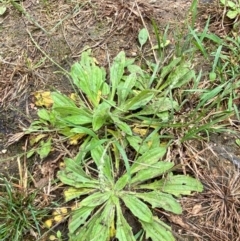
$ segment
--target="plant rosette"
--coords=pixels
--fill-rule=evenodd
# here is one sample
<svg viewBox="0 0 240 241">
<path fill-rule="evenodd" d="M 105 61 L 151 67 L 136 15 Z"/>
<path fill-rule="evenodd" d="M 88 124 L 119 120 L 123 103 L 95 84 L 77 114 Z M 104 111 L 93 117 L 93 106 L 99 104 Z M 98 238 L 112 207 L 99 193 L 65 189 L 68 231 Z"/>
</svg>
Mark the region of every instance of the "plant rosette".
<svg viewBox="0 0 240 241">
<path fill-rule="evenodd" d="M 190 195 L 192 191 L 201 192 L 203 188 L 202 184 L 197 180 L 191 177 L 183 175 L 174 175 L 172 171 L 174 164 L 173 162 L 161 161 L 166 151 L 166 147 L 159 147 L 153 148 L 146 153 L 138 156 L 131 166 L 126 156 L 125 150 L 118 145 L 118 151 L 113 152 L 114 149 L 113 142 L 104 146 L 98 139 L 92 139 L 88 144 L 91 156 L 91 165 L 86 161 L 79 162 L 76 157 L 75 160 L 68 158 L 65 159 L 65 169 L 58 172 L 58 177 L 62 183 L 71 186 L 65 190 L 64 194 L 66 201 L 74 200 L 78 202 L 70 215 L 69 226 L 69 237 L 71 241 L 88 240 L 92 240 L 107 241 L 114 237 L 121 241 L 135 241 L 136 237 L 130 225 L 127 221 L 124 214 L 127 209 L 138 221 L 143 231 L 141 235 L 154 241 L 171 241 L 175 240 L 170 227 L 153 214 L 154 208 L 159 208 L 175 214 L 182 214 L 182 209 L 176 198 L 182 195 Z M 119 161 L 115 159 L 123 159 L 125 172 L 122 170 L 121 165 L 115 165 Z"/>
<path fill-rule="evenodd" d="M 48 105 L 48 108 L 42 108 L 38 110 L 39 119 L 33 122 L 25 134 L 38 133 L 34 140 L 38 140 L 39 131 L 42 139 L 43 133 L 57 133 L 63 135 L 69 139 L 70 144 L 77 144 L 80 140 L 85 139 L 90 136 L 92 138 L 104 138 L 106 134 L 117 138 L 121 138 L 126 141 L 137 151 L 143 136 L 146 136 L 155 130 L 162 128 L 162 124 L 167 124 L 172 113 L 180 108 L 178 102 L 171 97 L 169 97 L 169 93 L 175 88 L 179 88 L 188 82 L 194 77 L 194 73 L 189 64 L 180 58 L 173 59 L 168 65 L 163 67 L 158 79 L 151 76 L 134 63 L 134 59 L 127 59 L 124 52 L 120 52 L 115 58 L 110 68 L 109 81 L 107 81 L 105 69 L 98 66 L 95 58 L 91 57 L 91 50 L 83 52 L 80 62 L 73 64 L 70 74 L 72 78 L 74 86 L 77 87 L 76 93 L 67 96 L 59 92 L 53 92 L 40 99 L 44 106 Z M 42 147 L 44 143 L 38 148 L 45 157 L 50 151 L 47 145 L 51 140 L 46 143 L 47 149 Z M 147 150 L 143 148 L 139 151 L 142 153 Z"/>
<path fill-rule="evenodd" d="M 228 8 L 226 16 L 231 19 L 235 19 L 239 17 L 240 13 L 240 1 L 238 0 L 232 0 L 234 1 L 226 0 L 220 0 L 221 4 L 227 7 Z"/>
</svg>

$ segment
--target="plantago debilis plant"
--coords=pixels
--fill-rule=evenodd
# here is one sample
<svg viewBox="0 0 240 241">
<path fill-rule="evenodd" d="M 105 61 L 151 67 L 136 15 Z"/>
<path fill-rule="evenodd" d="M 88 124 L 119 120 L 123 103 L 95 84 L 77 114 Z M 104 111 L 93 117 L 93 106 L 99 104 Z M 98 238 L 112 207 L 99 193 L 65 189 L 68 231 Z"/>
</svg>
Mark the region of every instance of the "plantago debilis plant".
<svg viewBox="0 0 240 241">
<path fill-rule="evenodd" d="M 105 145 L 101 145 L 101 141 L 97 139 L 93 139 L 87 144 L 94 163 L 90 165 L 92 172 L 86 172 L 85 166 L 89 164 L 84 158 L 80 164 L 78 160 L 67 158 L 65 160 L 66 169 L 58 172 L 58 178 L 65 184 L 72 186 L 65 190 L 64 195 L 67 202 L 74 199 L 80 201 L 72 213 L 69 223 L 69 237 L 71 241 L 84 240 L 94 240 L 105 241 L 115 237 L 120 241 L 132 241 L 136 240 L 131 228 L 126 219 L 125 214 L 126 207 L 133 216 L 137 219 L 145 233 L 146 238 L 150 238 L 154 241 L 168 241 L 175 240 L 171 232 L 171 228 L 157 217 L 151 209 L 160 208 L 178 215 L 182 212 L 181 207 L 176 198 L 182 195 L 188 195 L 193 191 L 201 192 L 203 188 L 202 184 L 198 181 L 188 176 L 180 175 L 173 175 L 172 170 L 174 163 L 160 160 L 166 152 L 166 148 L 158 146 L 151 149 L 146 153 L 137 157 L 133 162 L 128 163 L 127 168 L 121 168 L 114 166 L 117 162 L 127 156 L 126 152 L 123 148 L 118 150 L 119 146 L 114 141 Z M 121 162 L 122 166 L 126 162 Z"/>
</svg>

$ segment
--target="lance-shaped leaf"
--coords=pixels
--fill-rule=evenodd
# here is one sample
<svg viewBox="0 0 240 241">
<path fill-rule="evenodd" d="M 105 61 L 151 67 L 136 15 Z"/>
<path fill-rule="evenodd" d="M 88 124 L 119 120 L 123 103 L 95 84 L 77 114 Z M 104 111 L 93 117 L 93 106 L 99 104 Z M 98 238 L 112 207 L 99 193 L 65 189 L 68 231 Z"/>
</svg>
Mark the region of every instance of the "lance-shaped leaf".
<svg viewBox="0 0 240 241">
<path fill-rule="evenodd" d="M 139 171 L 140 170 L 148 168 L 149 166 L 153 165 L 158 162 L 161 157 L 163 157 L 166 152 L 166 147 L 158 147 L 150 150 L 138 158 L 137 159 L 133 164 L 130 169 L 131 174 L 133 174 Z"/>
<path fill-rule="evenodd" d="M 115 190 L 119 191 L 124 189 L 124 188 L 127 184 L 128 182 L 129 184 L 130 178 L 128 174 L 129 173 L 126 173 L 120 177 L 117 181 L 115 185 Z"/>
<path fill-rule="evenodd" d="M 122 105 L 120 104 L 124 103 L 128 96 L 132 91 L 132 89 L 135 85 L 137 78 L 137 77 L 136 73 L 131 73 L 133 74 L 128 75 L 124 81 L 120 83 L 117 89 L 118 99 L 118 105 Z"/>
<path fill-rule="evenodd" d="M 65 117 L 71 115 L 69 116 L 74 115 L 85 115 L 89 117 L 93 116 L 92 115 L 90 111 L 90 110 L 83 106 L 82 105 L 79 109 L 79 107 L 74 107 L 70 106 L 72 107 L 66 106 L 67 107 L 62 106 L 64 107 L 55 107 L 54 109 L 61 117 Z"/>
<path fill-rule="evenodd" d="M 117 217 L 116 230 L 116 238 L 120 241 L 136 241 L 133 234 L 132 229 L 127 222 L 122 213 L 121 206 L 120 208 L 119 200 L 116 204 Z"/>
<path fill-rule="evenodd" d="M 161 162 L 156 163 L 150 166 L 149 166 L 145 169 L 138 171 L 134 177 L 132 177 L 131 182 L 130 180 L 131 184 L 135 185 L 159 176 L 160 176 L 165 173 L 169 170 L 174 166 L 174 163 L 170 162 L 165 162 L 161 161 Z"/>
<path fill-rule="evenodd" d="M 122 194 L 120 197 L 123 201 L 125 204 L 133 214 L 135 216 L 140 220 L 144 221 L 145 222 L 152 222 L 152 214 L 150 210 L 146 204 L 138 199 L 138 198 L 133 195 L 122 192 Z"/>
<path fill-rule="evenodd" d="M 91 114 L 87 111 L 85 109 L 79 108 L 77 113 L 72 114 L 72 115 L 67 111 L 69 110 L 65 110 L 65 114 L 66 113 L 69 113 L 67 117 L 61 118 L 61 120 L 62 120 L 69 124 L 76 125 L 81 125 L 88 124 L 92 123 L 92 114 Z"/>
<path fill-rule="evenodd" d="M 143 45 L 147 42 L 148 38 L 149 37 L 148 32 L 146 28 L 142 28 L 144 29 L 141 29 L 138 35 L 138 40 L 140 44 L 141 48 L 142 48 Z"/>
<path fill-rule="evenodd" d="M 103 102 L 97 106 L 94 110 L 93 114 L 93 118 L 92 122 L 93 130 L 96 131 L 100 129 L 105 123 L 106 125 L 106 121 L 109 117 L 109 111 L 111 106 L 106 102 Z"/>
<path fill-rule="evenodd" d="M 143 90 L 140 92 L 135 96 L 124 103 L 120 108 L 126 111 L 131 110 L 136 110 L 136 109 L 144 107 L 148 102 L 152 100 L 154 96 L 154 92 L 151 90 Z"/>
<path fill-rule="evenodd" d="M 53 109 L 57 107 L 73 107 L 77 108 L 77 107 L 72 99 L 71 99 L 63 94 L 57 92 L 53 92 L 52 91 L 51 96 L 54 102 L 53 105 Z"/>
<path fill-rule="evenodd" d="M 79 176 L 78 174 L 71 172 L 67 172 L 66 170 L 62 171 L 64 170 L 60 171 L 59 171 L 57 175 L 61 182 L 70 186 L 72 186 L 76 188 L 90 188 L 95 189 L 99 186 L 99 182 L 97 180 L 95 181 L 91 179 L 90 180 L 85 178 L 86 177 Z"/>
<path fill-rule="evenodd" d="M 137 113 L 137 114 L 142 115 L 149 115 L 161 113 L 169 110 L 173 110 L 178 108 L 179 106 L 177 102 L 172 100 L 171 99 L 162 97 L 163 98 L 158 98 L 157 100 L 153 100 L 152 102 L 145 106 L 144 106 L 142 110 Z"/>
<path fill-rule="evenodd" d="M 42 109 L 38 110 L 37 114 L 39 117 L 40 118 L 47 121 L 50 121 L 50 116 L 49 112 L 45 109 Z"/>
<path fill-rule="evenodd" d="M 152 208 L 162 208 L 166 210 L 176 214 L 180 214 L 182 213 L 182 209 L 181 206 L 172 195 L 165 193 L 164 193 L 157 191 L 151 191 L 153 192 L 137 193 L 136 192 L 135 196 L 145 201 L 152 205 Z"/>
<path fill-rule="evenodd" d="M 154 217 L 152 222 L 148 223 L 149 222 L 144 222 L 140 220 L 142 226 L 146 233 L 146 238 L 151 238 L 152 241 L 175 241 L 175 239 L 172 234 L 171 232 L 171 228 L 165 224 L 160 220 L 156 217 Z"/>
<path fill-rule="evenodd" d="M 125 52 L 121 51 L 114 59 L 113 63 L 110 69 L 110 73 L 111 91 L 111 95 L 110 100 L 114 100 L 114 99 L 116 92 L 118 86 L 123 76 L 125 65 L 125 60 L 126 62 L 125 56 Z"/>
<path fill-rule="evenodd" d="M 111 226 L 111 225 L 114 219 L 115 206 L 112 202 L 108 202 L 103 209 L 99 210 L 88 222 L 88 223 L 78 230 L 77 229 L 76 235 L 73 235 L 70 240 L 72 241 L 87 240 L 94 240 L 105 241 L 110 240 L 111 232 L 110 234 Z"/>
<path fill-rule="evenodd" d="M 113 120 L 114 124 L 118 126 L 118 128 L 124 132 L 124 133 L 128 135 L 132 135 L 132 132 L 130 126 L 126 123 L 121 121 L 118 117 L 111 115 L 111 119 Z"/>
<path fill-rule="evenodd" d="M 107 201 L 110 197 L 110 192 L 98 192 L 94 193 L 82 200 L 81 203 L 82 206 L 95 207 L 100 205 Z"/>
<path fill-rule="evenodd" d="M 79 198 L 81 196 L 93 193 L 93 192 L 97 190 L 93 188 L 85 188 L 87 187 L 81 188 L 75 188 L 69 187 L 71 188 L 66 189 L 64 192 L 65 201 L 67 202 L 75 198 Z"/>
<path fill-rule="evenodd" d="M 163 192 L 169 193 L 174 195 L 178 197 L 178 196 L 183 195 L 190 195 L 192 191 L 196 191 L 199 192 L 203 191 L 203 185 L 196 179 L 189 176 L 181 175 L 174 175 L 171 173 L 169 173 L 166 178 L 163 179 L 159 181 L 156 181 L 152 183 L 141 185 L 139 185 L 140 188 L 147 189 L 151 189 L 155 190 L 157 189 Z"/>
<path fill-rule="evenodd" d="M 190 81 L 193 76 L 194 78 L 194 72 L 189 68 L 190 64 L 186 62 L 183 62 L 181 63 L 175 67 L 175 68 L 169 75 L 165 83 L 161 86 L 159 90 L 163 90 L 164 88 L 168 87 L 171 89 L 178 88 L 182 86 L 184 84 Z M 190 75 L 189 73 L 190 71 Z"/>
<path fill-rule="evenodd" d="M 96 134 L 90 129 L 82 126 L 77 126 L 79 127 L 72 128 L 70 132 L 74 133 L 85 134 L 86 134 L 95 138 L 97 138 Z"/>
<path fill-rule="evenodd" d="M 90 50 L 82 53 L 82 56 L 80 62 L 73 65 L 71 69 L 71 73 L 70 73 L 74 83 L 78 88 L 85 93 L 88 99 L 93 105 L 95 107 L 99 104 L 101 93 L 102 95 L 102 90 L 105 79 L 106 73 L 104 69 L 99 67 L 95 64 L 96 60 L 92 57 L 89 55 L 91 55 L 91 51 Z"/>
<path fill-rule="evenodd" d="M 113 182 L 112 169 L 111 159 L 107 153 L 107 149 L 103 147 L 100 140 L 96 139 L 92 139 L 90 143 L 90 145 L 94 147 L 91 151 L 91 155 L 93 159 L 97 166 L 99 172 L 100 173 L 98 174 L 103 176 L 103 178 L 107 178 L 110 182 Z"/>
<path fill-rule="evenodd" d="M 84 206 L 79 208 L 78 209 L 73 211 L 70 218 L 68 228 L 69 228 L 70 236 L 75 233 L 78 228 L 83 225 L 84 225 L 87 219 L 88 218 L 95 207 L 88 207 Z"/>
<path fill-rule="evenodd" d="M 76 187 L 77 188 L 87 187 L 92 188 L 96 188 L 99 184 L 98 180 L 95 180 L 93 179 L 84 172 L 79 164 L 78 164 L 73 160 L 69 158 L 66 158 L 65 161 L 66 168 L 63 170 L 59 171 L 57 175 L 60 180 L 65 184 Z"/>
<path fill-rule="evenodd" d="M 97 228 L 101 228 L 101 232 L 106 231 L 106 226 L 99 224 L 99 220 L 101 220 L 101 217 L 102 213 L 98 211 L 99 212 L 94 213 L 91 217 L 82 227 L 78 228 L 75 226 L 73 226 L 73 231 L 75 228 L 75 232 L 71 233 L 69 233 L 70 241 L 89 240 L 90 240 L 90 236 L 93 229 L 97 227 Z M 80 223 L 84 222 L 86 217 L 88 213 L 87 209 L 82 211 L 84 216 L 83 217 L 84 220 L 81 222 Z M 81 212 L 80 210 L 80 214 L 82 214 Z M 83 209 L 83 207 L 80 208 Z M 77 225 L 76 223 L 75 225 Z M 99 226 L 101 227 L 98 227 Z"/>
</svg>

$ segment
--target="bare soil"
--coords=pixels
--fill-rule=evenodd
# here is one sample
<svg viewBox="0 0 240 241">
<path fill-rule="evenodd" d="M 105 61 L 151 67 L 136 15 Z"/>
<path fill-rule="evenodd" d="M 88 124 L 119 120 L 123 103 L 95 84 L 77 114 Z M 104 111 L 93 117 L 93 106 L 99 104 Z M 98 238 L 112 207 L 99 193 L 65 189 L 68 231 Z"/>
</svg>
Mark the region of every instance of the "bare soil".
<svg viewBox="0 0 240 241">
<path fill-rule="evenodd" d="M 0 172 L 10 176 L 18 176 L 17 157 L 27 149 L 28 143 L 27 137 L 12 145 L 8 145 L 12 134 L 21 133 L 35 117 L 37 108 L 34 101 L 33 93 L 40 90 L 59 90 L 65 93 L 73 92 L 70 82 L 63 71 L 69 71 L 72 64 L 80 59 L 81 54 L 87 46 L 92 49 L 95 57 L 102 66 L 107 67 L 113 58 L 119 51 L 124 50 L 127 56 L 136 58 L 141 64 L 142 56 L 137 40 L 138 31 L 145 26 L 153 33 L 151 19 L 155 20 L 162 31 L 170 24 L 170 46 L 175 44 L 171 34 L 182 26 L 186 18 L 191 1 L 183 0 L 148 0 L 144 1 L 108 0 L 86 0 L 74 1 L 60 0 L 56 1 L 38 0 L 26 0 L 20 3 L 31 17 L 20 12 L 9 4 L 7 11 L 0 19 Z M 197 176 L 205 185 L 204 193 L 180 199 L 185 212 L 179 216 L 165 214 L 165 221 L 172 226 L 177 240 L 192 240 L 227 241 L 240 240 L 239 228 L 240 224 L 240 180 L 239 176 L 240 156 L 239 148 L 235 144 L 236 136 L 220 136 L 212 136 L 210 143 L 203 143 L 194 141 L 186 143 L 181 150 L 172 155 L 175 161 L 179 163 L 179 153 L 183 153 L 181 162 L 187 165 L 186 171 L 191 175 Z M 57 150 L 52 155 L 41 161 L 38 156 L 28 161 L 29 170 L 33 176 L 35 187 L 42 188 L 54 176 L 63 157 L 68 155 Z M 52 201 L 51 190 L 46 191 L 48 203 Z M 202 10 L 208 15 L 210 6 L 205 4 Z M 204 19 L 203 13 L 199 18 L 199 27 Z M 148 46 L 142 51 L 146 51 L 152 46 Z M 24 155 L 20 158 L 26 159 Z"/>
</svg>

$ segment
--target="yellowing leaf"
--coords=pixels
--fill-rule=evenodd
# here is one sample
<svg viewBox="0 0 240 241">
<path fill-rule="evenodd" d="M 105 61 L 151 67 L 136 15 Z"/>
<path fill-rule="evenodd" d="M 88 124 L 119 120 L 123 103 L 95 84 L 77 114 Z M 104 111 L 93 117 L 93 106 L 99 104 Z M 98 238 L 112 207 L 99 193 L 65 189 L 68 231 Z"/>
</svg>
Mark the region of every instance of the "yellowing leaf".
<svg viewBox="0 0 240 241">
<path fill-rule="evenodd" d="M 57 223 L 61 222 L 64 218 L 64 216 L 60 214 L 54 216 L 54 221 L 58 222 Z"/>
<path fill-rule="evenodd" d="M 44 226 L 47 228 L 51 228 L 53 224 L 53 220 L 51 219 L 49 219 L 44 222 Z"/>
<path fill-rule="evenodd" d="M 93 57 L 93 59 L 94 63 L 98 65 L 99 63 L 96 58 Z"/>
<path fill-rule="evenodd" d="M 43 138 L 47 136 L 46 134 L 40 134 L 36 136 L 31 136 L 30 139 L 30 144 L 31 146 L 35 144 L 36 143 L 37 143 Z"/>
<path fill-rule="evenodd" d="M 76 93 L 72 93 L 71 92 L 70 97 L 74 102 L 78 102 L 76 101 L 80 98 L 79 97 Z"/>
<path fill-rule="evenodd" d="M 116 234 L 115 223 L 113 219 L 110 227 L 110 236 L 111 238 L 115 237 Z"/>
<path fill-rule="evenodd" d="M 63 214 L 67 214 L 68 212 L 67 208 L 63 207 L 61 209 L 60 207 L 60 212 Z"/>
<path fill-rule="evenodd" d="M 148 131 L 148 129 L 142 127 L 137 125 L 136 124 L 132 130 L 134 133 L 140 135 L 142 137 L 146 135 Z"/>
<path fill-rule="evenodd" d="M 97 103 L 99 103 L 101 99 L 102 92 L 99 90 L 97 96 Z"/>
<path fill-rule="evenodd" d="M 61 169 L 61 170 L 65 168 L 66 166 L 64 162 L 60 162 L 59 165 L 59 169 Z"/>
<path fill-rule="evenodd" d="M 36 99 L 35 104 L 37 106 L 45 106 L 46 108 L 50 108 L 52 106 L 53 102 L 53 101 L 51 97 L 51 92 L 49 91 L 43 92 L 45 91 L 37 91 L 39 92 L 35 92 L 34 95 Z"/>
<path fill-rule="evenodd" d="M 64 219 L 68 212 L 67 208 L 63 207 L 61 208 L 60 208 L 53 212 L 54 221 L 58 222 L 57 223 L 62 221 Z"/>
<path fill-rule="evenodd" d="M 71 207 L 71 209 L 72 211 L 77 209 L 81 207 L 80 203 L 74 203 Z"/>
<path fill-rule="evenodd" d="M 50 235 L 49 238 L 50 241 L 58 240 L 56 236 L 52 235 Z"/>
<path fill-rule="evenodd" d="M 83 138 L 86 134 L 82 133 L 78 133 L 80 134 L 75 134 L 74 136 L 70 137 L 70 139 L 69 143 L 72 145 L 77 145 L 79 140 Z"/>
</svg>

